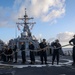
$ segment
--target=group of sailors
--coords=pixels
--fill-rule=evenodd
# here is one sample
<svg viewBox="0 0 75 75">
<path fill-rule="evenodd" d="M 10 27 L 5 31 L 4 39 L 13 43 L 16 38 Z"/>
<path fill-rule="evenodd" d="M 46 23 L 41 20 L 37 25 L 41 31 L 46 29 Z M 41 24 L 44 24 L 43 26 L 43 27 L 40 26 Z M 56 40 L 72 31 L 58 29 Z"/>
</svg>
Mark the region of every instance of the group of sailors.
<svg viewBox="0 0 75 75">
<path fill-rule="evenodd" d="M 15 55 L 15 62 L 13 63 L 17 63 L 17 59 L 18 55 L 17 57 L 18 51 L 17 50 L 17 46 L 18 45 L 14 44 L 13 51 L 10 47 L 6 46 L 3 48 L 2 59 L 4 62 L 9 62 L 9 61 L 13 62 L 13 55 Z M 56 57 L 57 61 L 57 66 L 59 63 L 59 59 L 60 55 L 59 57 L 60 53 L 59 53 L 61 49 L 62 51 L 62 47 L 58 39 L 55 40 L 55 41 L 51 43 L 52 51 L 53 49 L 52 60 L 52 66 L 54 63 Z M 39 52 L 40 56 L 41 64 L 45 64 L 43 63 L 47 64 L 47 55 L 46 50 L 47 46 L 46 39 L 42 39 L 44 40 L 40 43 L 39 44 Z M 35 64 L 35 49 L 34 51 L 35 47 L 32 42 L 29 42 L 30 58 L 31 61 L 30 64 Z M 21 46 L 20 51 L 21 49 L 22 62 L 23 64 L 26 63 L 26 55 L 25 48 L 26 50 L 25 45 L 25 43 L 23 42 L 22 41 Z M 73 64 L 71 65 L 75 65 L 75 36 L 74 34 L 74 38 L 69 41 L 69 44 L 73 46 L 73 51 L 72 55 L 73 59 Z M 13 54 L 13 52 L 14 52 L 14 53 Z"/>
<path fill-rule="evenodd" d="M 12 47 L 4 46 L 4 47 L 2 51 L 3 51 L 2 56 L 2 60 L 5 62 L 11 62 L 9 61 L 13 62 L 13 56 L 14 54 L 15 62 L 13 63 L 17 63 L 18 53 L 17 49 L 18 51 L 18 49 L 16 44 L 15 43 L 13 49 L 10 48 Z M 46 51 L 47 47 L 46 39 L 42 39 L 44 40 L 40 43 L 39 44 L 39 52 L 41 63 L 41 64 L 45 64 L 43 63 L 47 64 L 47 55 Z M 35 49 L 34 51 L 35 47 L 34 44 L 31 42 L 29 42 L 30 58 L 31 61 L 30 64 L 35 64 Z M 25 43 L 23 42 L 22 41 L 20 49 L 21 51 L 22 63 L 26 63 L 26 53 L 25 48 L 26 50 L 25 45 Z M 53 58 L 52 64 L 54 62 L 55 58 L 56 55 L 57 57 L 58 63 L 59 61 L 59 53 L 56 52 L 59 50 L 57 50 L 53 53 L 53 56 L 52 60 Z M 58 47 L 60 47 L 62 46 L 58 44 L 59 42 L 58 38 L 53 44 L 52 42 L 52 46 L 55 47 L 56 45 L 56 49 Z M 45 61 L 45 62 L 44 63 L 44 61 Z"/>
</svg>

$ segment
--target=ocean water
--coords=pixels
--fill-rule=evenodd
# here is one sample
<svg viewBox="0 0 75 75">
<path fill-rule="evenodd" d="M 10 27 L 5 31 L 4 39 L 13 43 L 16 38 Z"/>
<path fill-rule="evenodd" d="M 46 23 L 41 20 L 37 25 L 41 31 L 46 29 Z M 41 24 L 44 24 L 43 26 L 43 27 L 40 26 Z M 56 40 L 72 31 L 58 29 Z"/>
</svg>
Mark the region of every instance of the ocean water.
<svg viewBox="0 0 75 75">
<path fill-rule="evenodd" d="M 62 48 L 64 54 L 67 55 L 72 55 L 72 48 Z"/>
<path fill-rule="evenodd" d="M 72 52 L 72 48 L 62 48 L 63 51 L 67 51 L 71 50 Z"/>
</svg>

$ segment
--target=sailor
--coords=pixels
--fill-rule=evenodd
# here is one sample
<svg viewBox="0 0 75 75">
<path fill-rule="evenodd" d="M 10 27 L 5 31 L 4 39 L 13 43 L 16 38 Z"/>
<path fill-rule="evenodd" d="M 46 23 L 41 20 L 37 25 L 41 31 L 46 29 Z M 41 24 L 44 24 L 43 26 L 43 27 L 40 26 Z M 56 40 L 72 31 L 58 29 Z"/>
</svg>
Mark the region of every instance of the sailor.
<svg viewBox="0 0 75 75">
<path fill-rule="evenodd" d="M 51 46 L 53 47 L 53 51 L 52 62 L 52 66 L 54 63 L 55 57 L 57 57 L 57 66 L 59 63 L 59 50 L 63 49 L 61 48 L 61 44 L 60 44 L 58 39 L 56 39 L 55 42 L 53 42 Z"/>
<path fill-rule="evenodd" d="M 41 52 L 40 50 L 40 52 L 41 64 L 43 64 L 43 62 L 45 60 L 45 64 L 47 64 L 47 59 L 46 48 L 47 44 L 46 46 L 46 39 L 44 39 L 42 40 L 44 41 L 39 44 Z M 44 60 L 43 60 L 43 56 L 44 58 Z"/>
<path fill-rule="evenodd" d="M 34 64 L 35 62 L 35 55 L 34 50 L 34 46 L 32 42 L 29 42 L 29 49 L 31 50 L 30 53 L 30 60 L 31 60 L 30 64 Z"/>
<path fill-rule="evenodd" d="M 17 63 L 17 45 L 15 43 L 13 49 L 15 56 L 15 62 L 13 63 Z"/>
<path fill-rule="evenodd" d="M 72 65 L 75 65 L 75 35 L 73 36 L 74 38 L 73 38 L 69 41 L 70 45 L 74 46 L 73 47 L 73 50 L 72 55 L 73 61 Z"/>
<path fill-rule="evenodd" d="M 5 63 L 7 60 L 7 55 L 6 57 L 7 51 L 7 46 L 5 45 L 3 49 L 2 59 Z"/>
<path fill-rule="evenodd" d="M 21 51 L 22 59 L 22 63 L 25 63 L 26 61 L 25 49 L 25 43 L 23 41 L 21 44 Z"/>
<path fill-rule="evenodd" d="M 13 60 L 13 52 L 11 48 L 12 47 L 8 47 L 7 52 L 7 60 L 8 62 L 12 62 Z"/>
</svg>

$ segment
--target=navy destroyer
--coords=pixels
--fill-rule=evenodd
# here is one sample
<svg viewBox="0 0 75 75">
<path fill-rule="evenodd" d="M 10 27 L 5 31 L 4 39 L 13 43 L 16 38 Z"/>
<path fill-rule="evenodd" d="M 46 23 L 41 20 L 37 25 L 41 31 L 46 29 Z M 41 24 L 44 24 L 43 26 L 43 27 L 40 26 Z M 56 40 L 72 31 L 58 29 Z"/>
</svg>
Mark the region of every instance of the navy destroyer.
<svg viewBox="0 0 75 75">
<path fill-rule="evenodd" d="M 0 75 L 22 75 L 20 74 L 24 75 L 26 74 L 29 75 L 51 75 L 49 74 L 54 75 L 75 75 L 75 67 L 71 66 L 72 62 L 72 57 L 70 56 L 62 56 L 60 57 L 60 61 L 59 66 L 58 64 L 57 66 L 55 61 L 55 65 L 51 65 L 52 57 L 53 56 L 48 56 L 48 63 L 46 66 L 45 64 L 43 65 L 40 64 L 40 61 L 39 56 L 36 56 L 36 61 L 35 59 L 36 64 L 32 65 L 29 64 L 29 57 L 27 57 L 27 63 L 26 64 L 22 64 L 21 62 L 21 58 L 18 58 L 18 63 L 14 64 L 16 63 L 11 63 L 5 62 L 5 63 L 1 61 L 0 62 L 0 66 L 2 66 L 3 67 L 4 65 L 4 68 L 1 68 L 0 71 Z M 36 40 L 36 36 L 34 40 L 33 37 L 33 36 L 30 30 L 30 27 L 33 27 L 33 24 L 35 24 L 35 22 L 29 22 L 29 20 L 33 19 L 33 17 L 29 18 L 26 12 L 26 8 L 25 10 L 25 14 L 23 18 L 20 18 L 18 19 L 23 21 L 23 23 L 15 23 L 19 26 L 20 25 L 22 25 L 23 29 L 21 33 L 21 37 L 18 37 L 14 39 L 9 40 L 9 46 L 12 46 L 13 49 L 13 45 L 14 43 L 17 44 L 19 50 L 20 44 L 21 42 L 25 42 L 26 46 L 26 49 L 28 49 L 28 45 L 31 40 L 35 46 L 35 49 L 38 49 L 39 43 L 37 39 Z M 8 68 L 5 67 L 6 65 Z"/>
<path fill-rule="evenodd" d="M 26 49 L 28 49 L 29 42 L 32 42 L 34 45 L 36 50 L 37 48 L 38 50 L 39 43 L 35 36 L 33 34 L 32 36 L 31 30 L 33 27 L 35 23 L 36 25 L 36 22 L 32 22 L 29 20 L 35 19 L 33 17 L 29 17 L 27 14 L 26 9 L 25 7 L 25 14 L 23 18 L 19 18 L 17 19 L 22 21 L 17 23 L 16 24 L 18 29 L 20 30 L 20 26 L 22 31 L 20 35 L 20 36 L 14 39 L 9 40 L 9 46 L 11 46 L 13 48 L 14 43 L 17 44 L 19 50 L 20 48 L 21 42 L 24 42 L 26 47 Z M 25 53 L 28 55 L 29 55 L 28 51 Z M 20 54 L 20 53 L 19 52 L 19 54 Z"/>
</svg>

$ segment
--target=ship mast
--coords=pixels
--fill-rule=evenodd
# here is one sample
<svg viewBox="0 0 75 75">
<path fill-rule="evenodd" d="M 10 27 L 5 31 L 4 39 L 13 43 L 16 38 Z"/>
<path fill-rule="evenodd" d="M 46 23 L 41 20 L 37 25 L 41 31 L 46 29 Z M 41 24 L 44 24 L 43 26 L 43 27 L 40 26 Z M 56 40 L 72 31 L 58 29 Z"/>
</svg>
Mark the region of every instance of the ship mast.
<svg viewBox="0 0 75 75">
<path fill-rule="evenodd" d="M 35 18 L 31 17 L 28 17 L 26 10 L 26 7 L 25 9 L 25 14 L 23 18 L 18 18 L 19 20 L 23 20 L 25 22 L 23 23 L 17 23 L 15 24 L 22 25 L 23 26 L 23 30 L 22 31 L 24 32 L 21 33 L 21 37 L 24 38 L 27 36 L 27 37 L 31 37 L 31 33 L 29 27 L 30 29 L 30 26 L 35 24 L 35 22 L 30 22 L 28 21 Z"/>
</svg>

